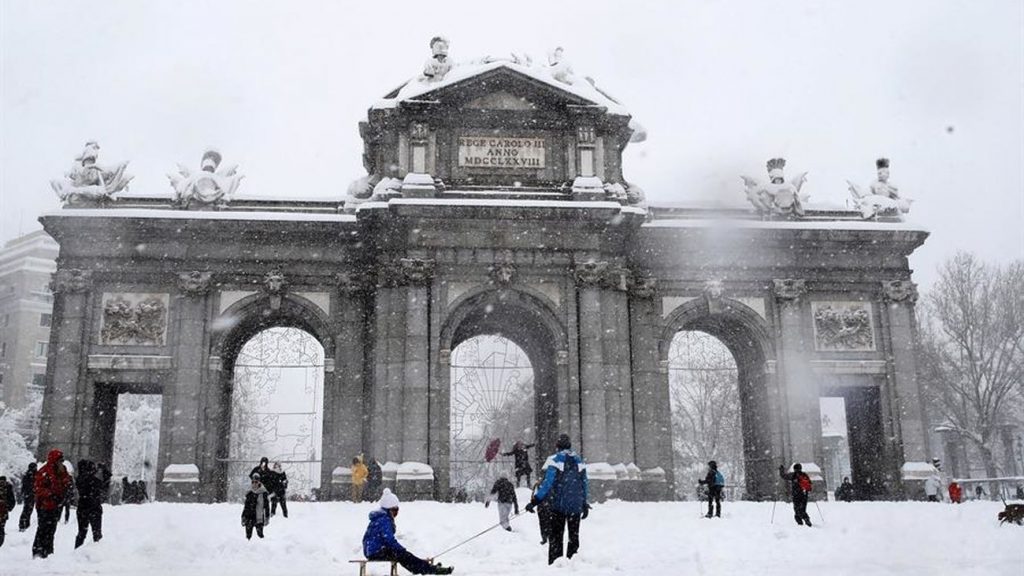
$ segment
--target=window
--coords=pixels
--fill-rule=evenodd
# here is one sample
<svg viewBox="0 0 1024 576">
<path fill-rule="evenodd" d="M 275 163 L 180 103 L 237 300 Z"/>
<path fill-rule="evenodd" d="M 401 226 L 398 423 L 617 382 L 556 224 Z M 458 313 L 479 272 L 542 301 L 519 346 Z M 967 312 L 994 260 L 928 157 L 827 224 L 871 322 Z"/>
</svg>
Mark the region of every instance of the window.
<svg viewBox="0 0 1024 576">
<path fill-rule="evenodd" d="M 36 357 L 41 358 L 46 358 L 48 350 L 48 342 L 38 341 L 36 346 L 35 353 Z"/>
<path fill-rule="evenodd" d="M 0 343 L 0 358 L 2 358 L 6 356 L 6 342 L 2 342 L 4 343 Z"/>
<path fill-rule="evenodd" d="M 52 313 L 42 313 L 40 316 L 40 321 L 39 325 L 42 327 L 51 327 L 52 319 Z"/>
<path fill-rule="evenodd" d="M 45 373 L 34 373 L 32 379 L 31 386 L 39 390 L 43 390 L 45 386 Z"/>
</svg>

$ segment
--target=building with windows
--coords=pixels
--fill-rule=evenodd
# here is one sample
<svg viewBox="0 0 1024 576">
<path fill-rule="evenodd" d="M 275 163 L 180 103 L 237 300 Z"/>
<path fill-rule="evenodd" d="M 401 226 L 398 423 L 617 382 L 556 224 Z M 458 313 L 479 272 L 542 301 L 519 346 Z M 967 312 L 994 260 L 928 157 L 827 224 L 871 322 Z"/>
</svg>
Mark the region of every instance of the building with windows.
<svg viewBox="0 0 1024 576">
<path fill-rule="evenodd" d="M 19 408 L 30 402 L 33 394 L 42 395 L 48 353 L 53 299 L 49 286 L 51 274 L 55 271 L 59 245 L 43 231 L 37 231 L 8 241 L 0 251 L 0 399 L 8 406 Z"/>
</svg>

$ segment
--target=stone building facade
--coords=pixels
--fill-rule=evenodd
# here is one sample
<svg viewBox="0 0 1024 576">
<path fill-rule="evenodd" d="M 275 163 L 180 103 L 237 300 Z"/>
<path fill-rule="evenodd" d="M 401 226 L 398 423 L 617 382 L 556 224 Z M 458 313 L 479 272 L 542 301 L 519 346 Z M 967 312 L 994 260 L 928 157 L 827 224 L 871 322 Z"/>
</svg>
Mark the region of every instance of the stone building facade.
<svg viewBox="0 0 1024 576">
<path fill-rule="evenodd" d="M 127 391 L 162 394 L 159 498 L 212 501 L 224 498 L 233 363 L 244 343 L 264 328 L 301 327 L 325 347 L 323 487 L 337 496 L 331 470 L 365 451 L 388 465 L 401 496 L 442 498 L 449 486 L 450 357 L 460 343 L 479 334 L 502 334 L 526 352 L 534 369 L 536 435 L 541 453 L 552 451 L 558 433 L 566 432 L 589 461 L 592 481 L 632 498 L 664 498 L 673 481 L 667 357 L 672 337 L 682 329 L 708 332 L 730 347 L 739 368 L 748 496 L 774 497 L 778 464 L 823 462 L 819 396 L 842 396 L 846 401 L 854 483 L 875 496 L 899 496 L 904 462 L 924 462 L 929 450 L 913 352 L 915 291 L 907 259 L 928 233 L 895 220 L 864 221 L 854 212 L 808 209 L 801 219 L 764 217 L 746 209 L 720 210 L 647 206 L 641 190 L 623 178 L 621 155 L 636 129 L 625 109 L 589 84 L 565 82 L 527 65 L 499 61 L 451 71 L 445 79 L 413 80 L 374 105 L 361 127 L 368 175 L 351 186 L 348 197 L 315 201 L 233 200 L 206 207 L 147 196 L 69 207 L 42 217 L 45 228 L 61 244 L 40 451 L 59 445 L 72 457 L 110 458 L 117 394 Z"/>
</svg>

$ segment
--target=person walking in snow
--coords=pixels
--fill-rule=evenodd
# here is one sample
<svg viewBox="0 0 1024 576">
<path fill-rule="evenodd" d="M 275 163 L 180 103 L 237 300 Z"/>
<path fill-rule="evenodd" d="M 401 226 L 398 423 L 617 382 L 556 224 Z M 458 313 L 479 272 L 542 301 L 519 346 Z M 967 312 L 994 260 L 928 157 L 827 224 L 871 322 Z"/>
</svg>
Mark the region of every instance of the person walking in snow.
<svg viewBox="0 0 1024 576">
<path fill-rule="evenodd" d="M 382 494 L 383 475 L 380 463 L 374 458 L 368 456 L 367 461 L 368 474 L 367 481 L 364 490 L 364 496 L 367 500 L 374 501 L 378 500 Z"/>
<path fill-rule="evenodd" d="M 959 484 L 955 481 L 952 481 L 948 487 L 948 491 L 950 502 L 958 504 L 962 502 L 962 490 Z"/>
<path fill-rule="evenodd" d="M 495 499 L 498 501 L 499 524 L 507 531 L 512 531 L 509 521 L 509 514 L 514 509 L 515 515 L 519 515 L 519 507 L 515 488 L 506 476 L 501 476 L 495 482 L 488 496 L 485 500 L 485 507 L 488 507 L 491 501 Z"/>
<path fill-rule="evenodd" d="M 433 563 L 431 558 L 421 559 L 405 549 L 397 540 L 395 536 L 396 525 L 395 520 L 399 512 L 400 503 L 398 498 L 389 489 L 385 488 L 377 509 L 369 513 L 369 523 L 363 537 L 363 550 L 365 557 L 369 560 L 394 561 L 399 563 L 407 570 L 415 574 L 450 574 L 454 571 L 454 567 L 447 567 Z"/>
<path fill-rule="evenodd" d="M 245 532 L 247 540 L 251 540 L 254 527 L 259 539 L 264 537 L 263 529 L 269 522 L 271 516 L 268 491 L 261 482 L 261 475 L 253 473 L 251 487 L 245 497 L 241 519 Z"/>
<path fill-rule="evenodd" d="M 587 501 L 589 488 L 585 464 L 581 456 L 571 450 L 571 441 L 568 435 L 562 433 L 556 443 L 557 452 L 548 458 L 543 466 L 546 470 L 544 479 L 531 501 L 526 507 L 526 511 L 532 513 L 540 502 L 550 499 L 550 512 L 548 537 L 549 547 L 548 561 L 549 565 L 563 555 L 563 538 L 567 526 L 569 538 L 565 554 L 569 559 L 577 553 L 580 545 L 579 536 L 580 521 L 588 516 L 590 507 Z"/>
<path fill-rule="evenodd" d="M 516 441 L 511 451 L 501 454 L 504 456 L 514 456 L 514 472 L 516 479 L 516 487 L 520 486 L 520 479 L 525 475 L 527 487 L 531 485 L 531 480 L 532 468 L 529 461 L 528 449 L 535 446 L 535 444 L 525 444 L 521 441 Z"/>
<path fill-rule="evenodd" d="M 791 495 L 794 511 L 794 516 L 797 523 L 801 525 L 812 526 L 811 520 L 806 510 L 809 497 L 813 484 L 808 475 L 802 471 L 802 465 L 799 463 L 794 463 L 792 467 L 793 473 L 787 473 L 783 465 L 779 465 L 779 474 L 782 479 L 787 480 L 790 484 Z"/>
<path fill-rule="evenodd" d="M 37 528 L 32 547 L 33 557 L 45 558 L 53 553 L 53 543 L 55 534 L 60 518 L 61 509 L 66 499 L 70 496 L 73 480 L 64 465 L 64 459 L 62 451 L 54 449 L 48 453 L 46 464 L 38 470 L 34 478 L 34 491 L 36 500 L 37 518 Z"/>
<path fill-rule="evenodd" d="M 21 487 L 21 493 L 23 504 L 22 512 L 19 518 L 19 532 L 24 532 L 31 526 L 31 518 L 35 505 L 35 497 L 34 480 L 37 470 L 37 463 L 31 462 L 22 478 Z"/>
<path fill-rule="evenodd" d="M 541 537 L 540 545 L 545 545 L 548 543 L 550 527 L 550 502 L 547 500 L 542 500 L 537 502 L 536 511 Z M 539 478 L 532 488 L 531 501 L 535 500 L 536 493 L 539 489 L 542 483 Z M 544 473 L 545 469 L 543 467 L 540 472 Z"/>
<path fill-rule="evenodd" d="M 369 473 L 369 469 L 363 462 L 359 456 L 353 458 L 352 462 L 351 477 L 351 501 L 359 504 L 362 500 L 365 487 Z"/>
<path fill-rule="evenodd" d="M 78 531 L 75 541 L 75 548 L 80 547 L 84 542 L 88 532 L 91 527 L 94 543 L 102 539 L 102 505 L 106 498 L 110 480 L 109 471 L 105 473 L 90 460 L 80 460 L 78 464 L 77 484 L 78 492 L 78 504 L 76 513 L 78 525 Z"/>
<path fill-rule="evenodd" d="M 6 534 L 5 529 L 9 514 L 16 506 L 15 493 L 13 487 L 8 481 L 6 476 L 0 476 L 0 548 L 4 544 Z"/>
<path fill-rule="evenodd" d="M 271 495 L 271 516 L 276 515 L 276 510 L 279 503 L 280 505 L 283 517 L 287 519 L 288 515 L 286 493 L 288 485 L 288 479 L 279 462 L 274 462 L 272 469 L 272 483 L 267 488 Z"/>
<path fill-rule="evenodd" d="M 718 469 L 716 461 L 710 461 L 708 464 L 708 471 L 704 480 L 698 480 L 698 484 L 705 485 L 708 487 L 708 510 L 706 517 L 711 519 L 713 510 L 713 505 L 717 507 L 714 512 L 714 517 L 721 517 L 721 506 L 722 494 L 725 483 L 724 475 Z"/>
</svg>

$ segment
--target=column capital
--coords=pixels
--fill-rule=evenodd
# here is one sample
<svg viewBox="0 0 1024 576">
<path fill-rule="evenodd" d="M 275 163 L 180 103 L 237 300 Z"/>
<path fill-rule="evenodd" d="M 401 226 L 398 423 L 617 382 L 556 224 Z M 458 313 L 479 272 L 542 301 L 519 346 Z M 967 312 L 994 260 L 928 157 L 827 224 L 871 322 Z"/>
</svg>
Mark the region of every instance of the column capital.
<svg viewBox="0 0 1024 576">
<path fill-rule="evenodd" d="M 88 270 L 71 268 L 58 269 L 52 276 L 50 287 L 51 291 L 55 293 L 66 293 L 83 292 L 89 289 L 93 282 L 92 275 L 92 271 Z"/>
<path fill-rule="evenodd" d="M 515 279 L 517 268 L 514 262 L 507 261 L 496 262 L 489 267 L 489 277 L 492 284 L 499 286 L 508 286 L 512 284 Z"/>
<path fill-rule="evenodd" d="M 917 301 L 919 296 L 916 284 L 909 280 L 896 280 L 892 281 L 882 281 L 883 296 L 884 300 L 891 303 L 905 302 L 913 304 Z"/>
<path fill-rule="evenodd" d="M 177 273 L 176 278 L 176 282 L 179 289 L 184 295 L 193 298 L 198 298 L 205 295 L 210 291 L 212 284 L 212 272 L 206 271 L 193 270 L 191 271 Z"/>
<path fill-rule="evenodd" d="M 796 302 L 808 292 L 805 279 L 773 279 L 773 293 L 777 300 L 783 301 Z"/>
<path fill-rule="evenodd" d="M 602 282 L 609 268 L 609 263 L 606 261 L 595 261 L 592 260 L 584 262 L 578 262 L 574 265 L 573 272 L 575 281 L 578 287 L 582 288 L 591 287 L 598 287 Z"/>
</svg>

